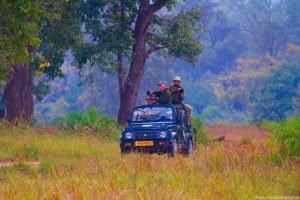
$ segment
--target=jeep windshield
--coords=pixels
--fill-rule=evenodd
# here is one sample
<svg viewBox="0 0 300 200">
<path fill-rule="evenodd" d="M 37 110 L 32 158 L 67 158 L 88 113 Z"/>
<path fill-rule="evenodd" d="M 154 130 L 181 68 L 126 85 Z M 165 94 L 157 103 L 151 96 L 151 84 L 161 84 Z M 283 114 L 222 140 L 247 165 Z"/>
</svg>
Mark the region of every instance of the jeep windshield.
<svg viewBox="0 0 300 200">
<path fill-rule="evenodd" d="M 166 122 L 172 122 L 173 120 L 173 111 L 171 107 L 139 107 L 134 110 L 133 115 L 131 121 L 134 122 L 157 122 L 161 121 Z"/>
</svg>

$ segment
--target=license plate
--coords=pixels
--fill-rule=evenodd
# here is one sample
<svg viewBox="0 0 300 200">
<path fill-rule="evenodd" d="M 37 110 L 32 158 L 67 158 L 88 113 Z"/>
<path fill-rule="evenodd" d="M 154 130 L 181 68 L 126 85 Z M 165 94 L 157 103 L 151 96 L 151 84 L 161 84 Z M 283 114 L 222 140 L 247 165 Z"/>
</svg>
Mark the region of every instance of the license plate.
<svg viewBox="0 0 300 200">
<path fill-rule="evenodd" d="M 153 144 L 154 146 L 153 141 L 136 141 L 135 144 L 135 146 L 153 146 Z"/>
</svg>

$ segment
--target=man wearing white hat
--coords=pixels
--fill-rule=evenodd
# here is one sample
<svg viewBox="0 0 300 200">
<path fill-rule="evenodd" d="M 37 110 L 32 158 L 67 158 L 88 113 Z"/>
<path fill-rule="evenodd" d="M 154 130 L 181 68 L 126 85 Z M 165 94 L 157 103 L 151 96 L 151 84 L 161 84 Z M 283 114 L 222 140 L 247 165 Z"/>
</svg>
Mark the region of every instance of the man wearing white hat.
<svg viewBox="0 0 300 200">
<path fill-rule="evenodd" d="M 177 77 L 174 77 L 173 82 L 174 84 L 169 87 L 169 91 L 171 92 L 171 96 L 172 102 L 173 104 L 177 104 L 180 106 L 183 100 L 184 100 L 185 92 L 184 87 L 180 85 L 181 81 L 181 79 L 179 76 L 175 76 Z M 184 102 L 184 106 L 186 110 L 187 118 L 187 122 L 188 126 L 191 126 L 191 118 L 193 109 L 189 104 L 185 104 Z"/>
</svg>

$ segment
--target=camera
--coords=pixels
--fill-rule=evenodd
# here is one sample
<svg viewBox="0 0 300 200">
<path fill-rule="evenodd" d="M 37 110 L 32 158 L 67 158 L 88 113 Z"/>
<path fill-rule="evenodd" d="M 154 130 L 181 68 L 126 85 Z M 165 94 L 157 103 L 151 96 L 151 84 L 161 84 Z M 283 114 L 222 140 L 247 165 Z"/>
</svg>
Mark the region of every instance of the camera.
<svg viewBox="0 0 300 200">
<path fill-rule="evenodd" d="M 183 88 L 178 88 L 178 92 L 181 93 L 183 93 Z"/>
<path fill-rule="evenodd" d="M 157 97 L 158 97 L 163 93 L 160 91 L 147 91 L 147 95 L 150 97 L 154 97 L 152 96 Z"/>
</svg>

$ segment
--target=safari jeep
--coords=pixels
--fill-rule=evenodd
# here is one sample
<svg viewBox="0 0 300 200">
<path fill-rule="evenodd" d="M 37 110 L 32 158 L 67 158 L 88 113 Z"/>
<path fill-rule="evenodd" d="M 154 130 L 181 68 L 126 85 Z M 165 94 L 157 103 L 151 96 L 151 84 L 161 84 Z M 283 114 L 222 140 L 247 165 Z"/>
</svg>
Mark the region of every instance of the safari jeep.
<svg viewBox="0 0 300 200">
<path fill-rule="evenodd" d="M 162 154 L 167 153 L 169 157 L 174 157 L 177 152 L 180 152 L 187 156 L 191 156 L 193 152 L 196 131 L 188 128 L 186 123 L 185 110 L 180 110 L 177 105 L 169 104 L 153 104 L 151 105 L 144 105 L 135 107 L 132 112 L 130 119 L 128 121 L 128 126 L 122 133 L 120 140 L 120 146 L 122 154 L 128 153 L 132 151 Z"/>
</svg>

